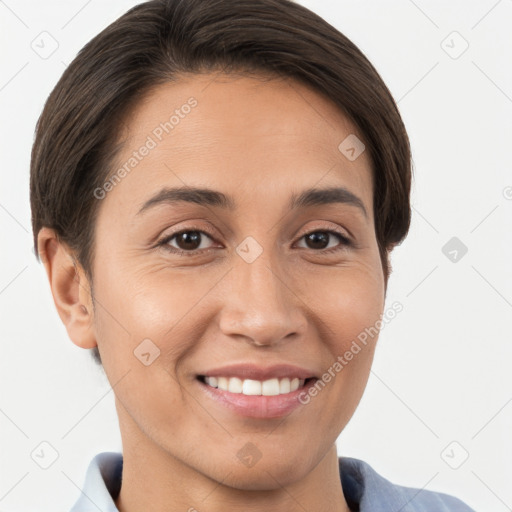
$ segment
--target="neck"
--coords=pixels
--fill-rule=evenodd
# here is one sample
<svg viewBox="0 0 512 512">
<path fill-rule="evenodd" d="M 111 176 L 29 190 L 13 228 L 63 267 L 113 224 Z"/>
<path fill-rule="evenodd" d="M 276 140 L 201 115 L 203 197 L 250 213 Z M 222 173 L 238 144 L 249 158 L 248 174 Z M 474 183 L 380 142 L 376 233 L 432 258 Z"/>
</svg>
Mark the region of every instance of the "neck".
<svg viewBox="0 0 512 512">
<path fill-rule="evenodd" d="M 332 446 L 316 467 L 301 479 L 286 486 L 275 485 L 273 489 L 253 490 L 241 489 L 210 478 L 162 449 L 141 432 L 132 421 L 131 428 L 127 429 L 127 421 L 122 421 L 123 459 L 122 484 L 120 493 L 115 502 L 119 512 L 136 512 L 143 510 L 150 512 L 199 512 L 205 510 L 209 512 L 226 512 L 243 510 L 249 512 L 276 510 L 283 512 L 296 512 L 306 510 L 310 512 L 329 510 L 333 512 L 350 512 L 344 497 L 340 478 L 336 446 Z"/>
</svg>

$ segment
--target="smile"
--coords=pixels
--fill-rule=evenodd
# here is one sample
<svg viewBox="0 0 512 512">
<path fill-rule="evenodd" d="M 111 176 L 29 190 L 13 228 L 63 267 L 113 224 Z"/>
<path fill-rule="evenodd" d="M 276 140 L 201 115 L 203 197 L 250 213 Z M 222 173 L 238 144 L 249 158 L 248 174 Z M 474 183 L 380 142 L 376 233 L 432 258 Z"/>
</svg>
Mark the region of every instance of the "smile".
<svg viewBox="0 0 512 512">
<path fill-rule="evenodd" d="M 242 394 L 250 396 L 273 396 L 289 394 L 303 387 L 307 379 L 291 378 L 286 377 L 281 379 L 275 378 L 268 379 L 263 381 L 250 379 L 243 379 L 238 377 L 216 376 L 201 376 L 200 379 L 210 387 L 236 394 Z"/>
</svg>

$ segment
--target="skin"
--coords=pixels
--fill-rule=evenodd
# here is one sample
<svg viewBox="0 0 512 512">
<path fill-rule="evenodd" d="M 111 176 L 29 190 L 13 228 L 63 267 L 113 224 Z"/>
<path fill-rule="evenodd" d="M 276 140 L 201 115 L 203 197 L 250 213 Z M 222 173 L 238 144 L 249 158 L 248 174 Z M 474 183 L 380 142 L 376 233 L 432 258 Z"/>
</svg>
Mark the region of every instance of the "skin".
<svg viewBox="0 0 512 512">
<path fill-rule="evenodd" d="M 70 250 L 46 227 L 39 234 L 39 249 L 47 271 L 56 307 L 72 341 L 81 348 L 99 347 L 104 369 L 115 394 L 123 445 L 124 463 L 122 489 L 116 504 L 121 512 L 202 510 L 213 511 L 349 511 L 340 482 L 335 441 L 356 409 L 366 385 L 375 348 L 376 337 L 354 357 L 318 395 L 283 418 L 247 418 L 225 408 L 206 397 L 195 375 L 234 362 L 291 363 L 323 374 L 367 326 L 373 326 L 384 310 L 385 284 L 374 228 L 371 163 L 366 150 L 352 163 L 337 148 L 350 133 L 363 138 L 352 124 L 330 101 L 309 88 L 291 80 L 207 74 L 188 76 L 172 84 L 160 85 L 144 98 L 128 116 L 122 136 L 125 143 L 116 163 L 121 166 L 163 120 L 193 96 L 199 103 L 101 202 L 95 230 L 94 280 L 91 284 Z M 190 203 L 160 204 L 137 214 L 144 203 L 164 187 L 185 186 L 209 187 L 231 196 L 237 205 L 235 211 Z M 368 216 L 354 205 L 338 203 L 288 210 L 289 197 L 308 187 L 343 186 L 361 199 Z M 154 242 L 184 230 L 213 230 L 197 242 L 194 256 L 174 254 Z M 325 244 L 340 249 L 329 254 L 306 240 L 307 233 L 337 229 L 356 243 L 348 247 L 333 234 Z M 138 345 L 148 337 L 160 350 L 160 356 L 146 367 L 133 354 Z M 249 264 L 234 250 L 249 235 L 264 249 L 256 260 Z M 247 443 L 255 444 L 262 457 L 252 468 L 241 463 L 236 454 Z M 191 251 L 177 237 L 166 246 Z"/>
</svg>

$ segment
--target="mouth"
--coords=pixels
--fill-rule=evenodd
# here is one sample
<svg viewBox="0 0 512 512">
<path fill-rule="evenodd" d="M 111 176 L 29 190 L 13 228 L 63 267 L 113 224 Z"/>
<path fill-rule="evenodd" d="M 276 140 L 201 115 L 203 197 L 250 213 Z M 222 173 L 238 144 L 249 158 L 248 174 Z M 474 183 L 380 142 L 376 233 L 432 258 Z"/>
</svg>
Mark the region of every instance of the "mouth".
<svg viewBox="0 0 512 512">
<path fill-rule="evenodd" d="M 305 403 L 299 399 L 318 379 L 312 372 L 292 365 L 278 365 L 266 368 L 257 367 L 251 364 L 242 364 L 206 371 L 196 376 L 196 380 L 209 403 L 231 413 L 241 416 L 255 418 L 277 418 L 288 414 Z"/>
<path fill-rule="evenodd" d="M 305 379 L 300 379 L 297 377 L 290 378 L 286 377 L 282 378 L 273 378 L 265 380 L 244 379 L 239 377 L 215 376 L 199 375 L 198 379 L 207 386 L 231 393 L 249 396 L 271 396 L 286 395 L 307 387 L 312 382 L 318 379 L 312 377 Z"/>
</svg>

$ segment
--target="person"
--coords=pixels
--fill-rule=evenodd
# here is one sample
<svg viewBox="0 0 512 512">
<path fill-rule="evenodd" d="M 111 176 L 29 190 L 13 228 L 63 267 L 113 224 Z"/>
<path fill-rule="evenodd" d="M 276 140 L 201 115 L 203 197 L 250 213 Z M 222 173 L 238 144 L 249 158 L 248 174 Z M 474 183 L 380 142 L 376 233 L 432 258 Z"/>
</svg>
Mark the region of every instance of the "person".
<svg viewBox="0 0 512 512">
<path fill-rule="evenodd" d="M 374 67 L 352 42 L 316 14 L 289 0 L 152 0 L 133 7 L 84 46 L 52 90 L 39 120 L 32 152 L 30 188 L 35 250 L 45 266 L 57 310 L 73 344 L 92 351 L 114 390 L 123 451 L 98 453 L 89 464 L 82 493 L 71 511 L 162 511 L 296 510 L 345 512 L 470 511 L 463 502 L 446 494 L 403 487 L 389 482 L 361 460 L 338 456 L 335 442 L 355 411 L 366 386 L 384 310 L 392 249 L 406 237 L 410 222 L 411 155 L 407 134 L 394 100 Z"/>
</svg>

